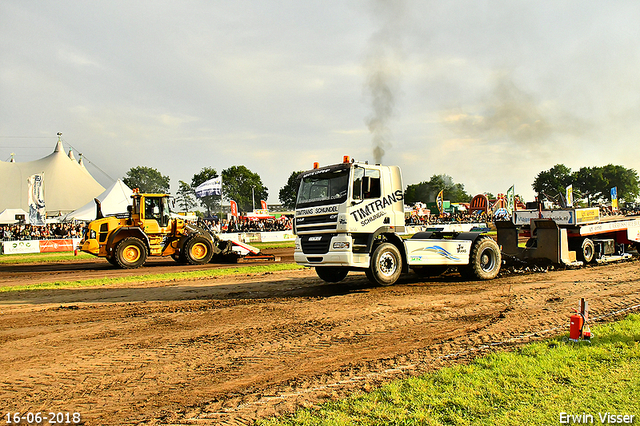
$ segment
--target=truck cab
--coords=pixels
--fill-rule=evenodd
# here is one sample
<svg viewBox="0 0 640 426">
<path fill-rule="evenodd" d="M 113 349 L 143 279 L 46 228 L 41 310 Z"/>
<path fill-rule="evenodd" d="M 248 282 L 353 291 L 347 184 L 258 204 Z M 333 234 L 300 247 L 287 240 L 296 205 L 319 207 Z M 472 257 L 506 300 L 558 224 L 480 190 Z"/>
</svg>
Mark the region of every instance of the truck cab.
<svg viewBox="0 0 640 426">
<path fill-rule="evenodd" d="M 294 257 L 298 264 L 314 268 L 320 278 L 328 282 L 338 282 L 345 278 L 349 271 L 364 271 L 371 282 L 380 285 L 390 285 L 396 282 L 402 272 L 407 272 L 410 268 L 425 273 L 453 265 L 461 265 L 471 268 L 472 248 L 480 233 L 454 233 L 446 235 L 438 233 L 420 233 L 419 238 L 405 241 L 401 236 L 405 231 L 404 199 L 401 169 L 397 166 L 370 165 L 366 162 L 355 162 L 345 156 L 342 163 L 321 167 L 316 162 L 313 169 L 301 174 L 295 213 L 294 230 L 297 236 Z M 480 269 L 490 270 L 490 274 L 479 274 L 481 279 L 493 278 L 500 269 L 500 251 L 494 241 L 483 244 L 484 264 Z M 484 246 L 491 246 L 489 252 L 485 252 Z"/>
<path fill-rule="evenodd" d="M 295 254 L 296 261 L 307 266 L 368 267 L 370 249 L 376 237 L 382 234 L 389 233 L 393 234 L 404 231 L 404 216 L 402 182 L 401 173 L 398 167 L 374 165 L 352 162 L 346 158 L 342 163 L 321 168 L 317 167 L 302 174 L 295 214 L 295 231 L 298 237 Z"/>
</svg>

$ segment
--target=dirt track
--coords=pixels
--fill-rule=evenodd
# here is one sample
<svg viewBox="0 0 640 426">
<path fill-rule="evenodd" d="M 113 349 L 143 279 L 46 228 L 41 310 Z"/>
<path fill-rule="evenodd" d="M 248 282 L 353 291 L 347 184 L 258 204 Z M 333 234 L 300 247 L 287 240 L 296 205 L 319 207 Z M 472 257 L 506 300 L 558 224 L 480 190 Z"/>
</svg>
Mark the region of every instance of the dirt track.
<svg viewBox="0 0 640 426">
<path fill-rule="evenodd" d="M 3 417 L 6 412 L 80 412 L 86 424 L 247 424 L 257 419 L 347 394 L 355 389 L 368 389 L 391 378 L 420 373 L 450 362 L 459 362 L 486 351 L 566 332 L 569 317 L 582 296 L 589 301 L 592 318 L 640 304 L 640 260 L 617 264 L 533 274 L 508 274 L 490 282 L 465 282 L 453 273 L 423 283 L 416 275 L 407 274 L 393 287 L 372 287 L 363 274 L 351 273 L 345 282 L 334 285 L 323 283 L 309 270 L 227 278 L 111 286 L 106 288 L 0 293 L 0 368 L 2 372 L 0 396 Z M 71 265 L 1 266 L 0 286 L 123 273 L 99 260 Z M 159 273 L 178 268 L 175 264 L 158 262 L 135 273 Z"/>
</svg>

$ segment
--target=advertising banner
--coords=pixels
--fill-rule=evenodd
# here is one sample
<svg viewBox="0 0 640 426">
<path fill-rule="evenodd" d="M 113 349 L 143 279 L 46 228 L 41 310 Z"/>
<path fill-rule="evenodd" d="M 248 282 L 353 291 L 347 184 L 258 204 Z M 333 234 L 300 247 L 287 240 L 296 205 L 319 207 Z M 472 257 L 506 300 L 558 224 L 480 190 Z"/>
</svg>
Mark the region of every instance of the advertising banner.
<svg viewBox="0 0 640 426">
<path fill-rule="evenodd" d="M 230 207 L 232 216 L 237 217 L 238 217 L 238 213 L 237 204 L 235 201 L 231 200 L 230 201 Z"/>
<path fill-rule="evenodd" d="M 75 247 L 79 244 L 80 238 L 69 239 L 44 240 L 6 241 L 2 242 L 2 254 L 24 254 L 33 253 L 56 252 L 65 252 L 74 251 Z"/>
<path fill-rule="evenodd" d="M 573 189 L 572 184 L 566 187 L 566 201 L 567 207 L 572 207 L 573 205 Z"/>
<path fill-rule="evenodd" d="M 512 215 L 514 211 L 515 199 L 515 192 L 513 184 L 508 190 L 506 194 L 506 209 L 510 217 Z"/>
<path fill-rule="evenodd" d="M 40 249 L 39 242 L 37 241 L 6 241 L 2 243 L 3 245 L 3 254 L 9 254 L 32 253 L 39 253 Z"/>
<path fill-rule="evenodd" d="M 55 239 L 53 240 L 40 240 L 39 243 L 40 252 L 42 253 L 49 252 L 74 251 L 74 243 L 72 239 Z"/>
<path fill-rule="evenodd" d="M 599 208 L 588 208 L 576 209 L 576 224 L 582 224 L 596 222 L 600 220 L 600 213 Z"/>
<path fill-rule="evenodd" d="M 611 205 L 613 210 L 618 210 L 618 204 L 617 187 L 613 187 L 610 191 L 611 195 Z"/>
<path fill-rule="evenodd" d="M 27 179 L 28 185 L 28 205 L 29 223 L 34 226 L 45 226 L 46 213 L 44 195 L 44 173 L 40 174 L 34 174 Z"/>
<path fill-rule="evenodd" d="M 437 196 L 436 199 L 437 207 L 440 214 L 441 214 L 444 212 L 443 205 L 443 190 L 441 190 Z"/>
</svg>

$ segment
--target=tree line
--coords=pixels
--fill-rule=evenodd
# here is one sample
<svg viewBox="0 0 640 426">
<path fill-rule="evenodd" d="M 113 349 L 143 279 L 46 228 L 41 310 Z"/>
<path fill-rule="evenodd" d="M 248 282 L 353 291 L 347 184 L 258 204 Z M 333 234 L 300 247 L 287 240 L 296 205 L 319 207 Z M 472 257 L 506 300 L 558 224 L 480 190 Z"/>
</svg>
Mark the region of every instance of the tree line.
<svg viewBox="0 0 640 426">
<path fill-rule="evenodd" d="M 635 170 L 612 164 L 598 167 L 583 167 L 576 171 L 572 171 L 569 167 L 562 164 L 557 164 L 550 169 L 539 173 L 532 184 L 533 189 L 538 195 L 538 199 L 549 199 L 562 206 L 565 201 L 566 188 L 571 185 L 573 190 L 574 204 L 590 206 L 594 204 L 611 201 L 611 188 L 617 188 L 617 195 L 619 202 L 634 202 L 638 197 L 640 190 L 639 176 Z"/>
<path fill-rule="evenodd" d="M 532 186 L 539 200 L 548 199 L 562 205 L 566 188 L 571 184 L 573 188 L 574 203 L 588 205 L 609 201 L 611 187 L 617 187 L 619 202 L 634 202 L 640 193 L 640 182 L 636 171 L 617 165 L 609 165 L 598 167 L 583 167 L 574 172 L 565 165 L 559 164 L 548 170 L 542 171 L 536 176 Z M 220 210 L 221 197 L 217 195 L 206 196 L 196 200 L 195 190 L 199 185 L 213 178 L 222 177 L 222 199 L 236 201 L 240 211 L 250 211 L 263 200 L 268 199 L 268 189 L 263 184 L 259 175 L 242 165 L 226 168 L 219 174 L 213 167 L 204 167 L 192 177 L 191 182 L 180 181 L 176 196 L 177 203 L 181 211 L 188 211 L 197 206 L 198 202 L 206 209 L 208 216 Z M 466 192 L 463 184 L 455 182 L 451 176 L 444 174 L 432 175 L 429 180 L 407 186 L 405 192 L 405 203 L 410 205 L 420 202 L 427 203 L 435 201 L 437 194 L 442 190 L 445 199 L 455 203 L 471 201 L 472 196 Z M 131 188 L 138 188 L 145 193 L 169 193 L 169 177 L 150 167 L 141 166 L 131 168 L 122 181 Z M 285 209 L 294 209 L 296 201 L 301 171 L 292 171 L 285 185 L 279 191 L 279 200 Z M 486 193 L 492 199 L 494 194 Z"/>
<path fill-rule="evenodd" d="M 181 211 L 189 211 L 197 206 L 198 202 L 205 208 L 208 216 L 220 210 L 220 203 L 221 197 L 217 195 L 210 195 L 196 199 L 195 190 L 198 186 L 207 181 L 222 176 L 222 198 L 236 201 L 239 210 L 245 212 L 253 210 L 255 200 L 259 207 L 260 200 L 268 199 L 268 188 L 264 186 L 259 175 L 253 172 L 243 165 L 231 167 L 222 170 L 221 175 L 212 167 L 205 167 L 193 176 L 190 183 L 180 180 L 176 196 L 176 201 Z M 122 180 L 129 188 L 137 188 L 144 193 L 169 193 L 170 187 L 170 180 L 169 176 L 162 175 L 157 169 L 144 166 L 138 166 L 130 169 Z"/>
</svg>

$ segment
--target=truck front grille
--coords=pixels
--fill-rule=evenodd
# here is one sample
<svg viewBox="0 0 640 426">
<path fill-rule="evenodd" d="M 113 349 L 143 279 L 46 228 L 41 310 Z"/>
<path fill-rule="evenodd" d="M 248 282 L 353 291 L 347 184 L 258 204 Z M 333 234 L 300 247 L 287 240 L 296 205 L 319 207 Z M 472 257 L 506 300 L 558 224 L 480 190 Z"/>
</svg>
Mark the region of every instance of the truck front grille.
<svg viewBox="0 0 640 426">
<path fill-rule="evenodd" d="M 334 213 L 324 215 L 296 217 L 295 219 L 296 233 L 300 235 L 320 231 L 329 231 L 337 229 L 337 221 L 338 215 Z"/>
<path fill-rule="evenodd" d="M 304 254 L 326 254 L 329 250 L 332 234 L 325 234 L 320 236 L 305 236 L 301 238 L 301 242 L 302 250 Z"/>
</svg>

